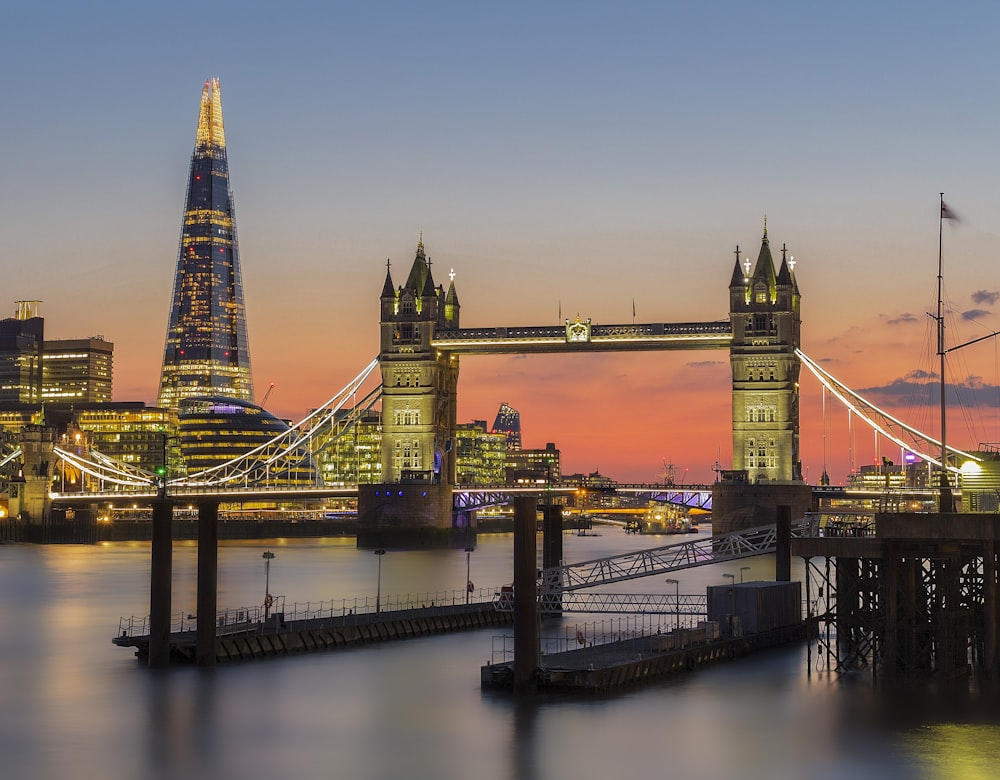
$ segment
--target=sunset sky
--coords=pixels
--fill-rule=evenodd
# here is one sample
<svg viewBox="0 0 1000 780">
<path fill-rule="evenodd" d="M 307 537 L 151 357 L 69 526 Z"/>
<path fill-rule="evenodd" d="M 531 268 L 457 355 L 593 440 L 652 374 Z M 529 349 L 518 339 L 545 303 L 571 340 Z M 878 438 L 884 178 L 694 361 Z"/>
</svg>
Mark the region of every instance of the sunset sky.
<svg viewBox="0 0 1000 780">
<path fill-rule="evenodd" d="M 410 267 L 420 230 L 440 284 L 454 267 L 463 327 L 556 324 L 560 313 L 610 323 L 637 322 L 725 320 L 735 247 L 755 260 L 766 213 L 772 246 L 789 245 L 802 295 L 803 350 L 848 384 L 928 433 L 937 433 L 933 313 L 936 303 L 939 191 L 963 220 L 944 228 L 944 271 L 950 345 L 1000 329 L 1000 102 L 997 97 L 999 7 L 981 3 L 593 3 L 347 2 L 65 3 L 41 1 L 8 6 L 0 33 L 0 71 L 5 105 L 0 133 L 0 259 L 7 317 L 18 299 L 41 299 L 49 339 L 102 335 L 115 343 L 115 399 L 155 402 L 189 164 L 203 82 L 220 77 L 257 397 L 275 383 L 267 409 L 296 420 L 334 394 L 378 352 L 378 301 L 388 256 L 399 284 Z M 619 480 L 662 480 L 664 460 L 689 482 L 711 481 L 714 462 L 731 463 L 729 364 L 726 352 L 462 358 L 458 418 L 492 420 L 501 401 L 520 409 L 526 447 L 557 442 L 566 472 L 598 470 Z M 950 358 L 948 382 L 964 385 L 967 408 L 949 413 L 949 443 L 1000 442 L 1000 347 L 989 339 Z M 802 435 L 806 477 L 817 482 L 825 465 L 820 385 L 804 372 Z M 844 481 L 851 465 L 844 412 L 837 410 L 826 425 L 827 469 L 835 483 Z M 872 462 L 875 436 L 856 430 L 855 465 Z"/>
</svg>

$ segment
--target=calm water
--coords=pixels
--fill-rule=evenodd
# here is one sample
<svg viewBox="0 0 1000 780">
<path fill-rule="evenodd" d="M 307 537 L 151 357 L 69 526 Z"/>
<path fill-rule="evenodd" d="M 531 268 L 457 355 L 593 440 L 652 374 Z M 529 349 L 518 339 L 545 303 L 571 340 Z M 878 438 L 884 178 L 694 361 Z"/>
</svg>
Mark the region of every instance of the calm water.
<svg viewBox="0 0 1000 780">
<path fill-rule="evenodd" d="M 895 709 L 873 700 L 869 685 L 807 675 L 804 646 L 713 668 L 637 691 L 597 699 L 545 698 L 529 704 L 479 690 L 479 667 L 490 658 L 494 630 L 427 638 L 360 649 L 201 670 L 177 667 L 156 675 L 139 666 L 130 651 L 110 644 L 120 616 L 148 612 L 149 545 L 121 543 L 98 546 L 0 546 L 0 764 L 4 778 L 284 778 L 548 780 L 591 778 L 889 778 L 995 778 L 1000 775 L 1000 722 L 980 707 L 958 706 L 948 712 L 922 704 Z M 348 539 L 223 543 L 220 550 L 220 607 L 259 604 L 264 590 L 263 550 L 272 548 L 271 591 L 298 602 L 374 596 L 377 560 Z M 382 561 L 382 594 L 461 589 L 465 580 L 465 552 L 389 552 Z M 475 585 L 493 587 L 512 579 L 512 536 L 483 536 L 471 562 Z M 566 560 L 576 561 L 667 542 L 667 538 L 627 536 L 615 528 L 594 537 L 565 536 Z M 174 555 L 174 610 L 195 611 L 196 546 L 178 542 Z M 722 572 L 741 574 L 736 563 L 693 570 L 680 576 L 682 593 L 702 593 L 706 584 L 723 584 Z M 773 577 L 773 559 L 752 558 L 746 579 Z M 669 590 L 659 577 L 617 587 L 618 591 Z M 586 618 L 567 616 L 570 626 Z"/>
</svg>

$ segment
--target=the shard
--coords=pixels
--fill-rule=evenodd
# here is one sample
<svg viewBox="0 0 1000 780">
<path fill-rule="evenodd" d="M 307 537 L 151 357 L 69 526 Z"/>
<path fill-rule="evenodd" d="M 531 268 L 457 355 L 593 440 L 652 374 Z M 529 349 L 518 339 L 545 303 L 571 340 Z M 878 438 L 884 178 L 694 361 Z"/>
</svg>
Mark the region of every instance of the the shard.
<svg viewBox="0 0 1000 780">
<path fill-rule="evenodd" d="M 247 401 L 254 400 L 233 198 L 230 186 L 219 80 L 210 79 L 203 89 L 194 151 L 192 155 L 159 391 L 158 405 L 176 411 L 181 399 L 197 396 L 229 397 Z"/>
</svg>

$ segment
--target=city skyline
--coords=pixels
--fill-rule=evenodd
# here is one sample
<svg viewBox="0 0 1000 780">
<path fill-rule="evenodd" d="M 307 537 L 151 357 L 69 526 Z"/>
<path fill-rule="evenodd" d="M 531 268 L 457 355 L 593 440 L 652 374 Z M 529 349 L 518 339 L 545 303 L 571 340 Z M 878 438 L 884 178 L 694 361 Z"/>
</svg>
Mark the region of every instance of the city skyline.
<svg viewBox="0 0 1000 780">
<path fill-rule="evenodd" d="M 789 245 L 802 291 L 803 349 L 841 379 L 931 434 L 937 430 L 932 357 L 939 191 L 963 221 L 944 230 L 946 303 L 956 313 L 947 335 L 951 345 L 997 330 L 1000 200 L 995 142 L 998 110 L 980 97 L 989 93 L 991 9 L 931 12 L 932 6 L 749 9 L 569 6 L 470 9 L 446 3 L 376 10 L 304 5 L 287 17 L 224 4 L 198 12 L 234 34 L 205 53 L 184 29 L 184 11 L 92 12 L 67 5 L 56 24 L 29 7 L 13 10 L 5 64 L 34 63 L 32 78 L 9 83 L 14 113 L 2 162 L 3 256 L 9 299 L 44 299 L 47 335 L 61 339 L 102 332 L 117 345 L 115 399 L 156 402 L 157 362 L 177 246 L 176 217 L 190 145 L 191 94 L 206 78 L 218 76 L 225 86 L 229 155 L 240 206 L 241 250 L 257 387 L 276 384 L 267 409 L 294 420 L 324 401 L 376 354 L 379 300 L 387 255 L 402 272 L 422 231 L 435 267 L 458 275 L 465 327 L 554 324 L 577 314 L 603 324 L 725 320 L 734 246 L 753 258 L 767 214 L 772 246 Z M 488 419 L 503 400 L 521 411 L 527 448 L 557 442 L 568 472 L 599 470 L 619 479 L 661 479 L 666 460 L 696 481 L 710 480 L 712 463 L 731 461 L 729 356 L 719 353 L 466 358 L 459 382 L 458 419 Z M 963 447 L 998 440 L 996 344 L 990 340 L 953 356 L 948 379 L 964 381 L 980 428 L 970 434 L 958 409 L 950 414 L 949 441 Z M 849 464 L 843 418 L 824 436 L 818 383 L 803 378 L 802 445 L 806 479 L 818 482 L 825 438 L 831 478 L 842 482 Z M 872 435 L 856 433 L 855 465 L 872 462 Z"/>
</svg>

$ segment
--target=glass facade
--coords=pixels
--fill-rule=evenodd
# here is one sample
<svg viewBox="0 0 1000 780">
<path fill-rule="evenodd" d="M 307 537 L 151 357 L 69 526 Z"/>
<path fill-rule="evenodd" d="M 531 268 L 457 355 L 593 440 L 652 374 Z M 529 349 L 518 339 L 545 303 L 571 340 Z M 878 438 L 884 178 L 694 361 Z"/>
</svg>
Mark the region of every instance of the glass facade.
<svg viewBox="0 0 1000 780">
<path fill-rule="evenodd" d="M 42 400 L 46 402 L 65 403 L 87 402 L 92 403 L 106 403 L 112 400 L 113 344 L 95 336 L 91 339 L 49 340 L 44 342 L 42 358 Z"/>
<path fill-rule="evenodd" d="M 182 400 L 178 414 L 181 453 L 189 475 L 224 463 L 257 448 L 289 429 L 288 424 L 253 403 L 225 397 L 195 397 Z M 266 468 L 265 482 L 272 484 L 315 484 L 317 474 L 311 453 L 303 447 L 294 457 L 281 459 Z"/>
<path fill-rule="evenodd" d="M 518 411 L 506 403 L 502 403 L 499 409 L 493 425 L 492 432 L 504 434 L 506 439 L 506 449 L 511 450 L 520 450 L 522 445 L 521 436 L 520 416 Z"/>
<path fill-rule="evenodd" d="M 253 397 L 251 371 L 233 199 L 230 186 L 219 80 L 214 78 L 204 84 L 195 146 L 191 161 L 187 192 L 159 391 L 158 406 L 176 411 L 184 398 L 212 395 L 250 401 Z"/>
</svg>

